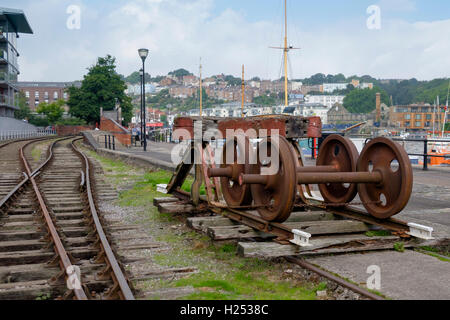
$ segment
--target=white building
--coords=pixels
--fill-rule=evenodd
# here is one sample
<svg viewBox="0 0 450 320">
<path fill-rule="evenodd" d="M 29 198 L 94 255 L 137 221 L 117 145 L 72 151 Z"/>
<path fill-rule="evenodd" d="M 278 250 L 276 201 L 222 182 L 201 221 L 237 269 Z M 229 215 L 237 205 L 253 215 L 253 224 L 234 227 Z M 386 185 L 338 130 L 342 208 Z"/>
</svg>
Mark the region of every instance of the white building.
<svg viewBox="0 0 450 320">
<path fill-rule="evenodd" d="M 297 114 L 295 115 L 300 115 L 305 117 L 318 116 L 321 118 L 322 124 L 327 124 L 327 113 L 330 109 L 330 108 L 322 104 L 312 103 L 306 103 L 299 106 L 300 111 L 299 113 L 301 114 Z"/>
<path fill-rule="evenodd" d="M 336 90 L 345 90 L 347 87 L 348 83 L 324 83 L 323 86 L 323 92 L 330 92 L 330 93 Z"/>
<path fill-rule="evenodd" d="M 300 91 L 302 86 L 303 86 L 302 82 L 298 81 L 291 81 L 291 90 L 296 91 Z"/>
<path fill-rule="evenodd" d="M 324 105 L 330 108 L 336 103 L 343 104 L 343 99 L 344 101 L 345 96 L 339 95 L 309 95 L 305 97 L 305 99 L 306 103 L 311 104 L 319 104 Z"/>
</svg>

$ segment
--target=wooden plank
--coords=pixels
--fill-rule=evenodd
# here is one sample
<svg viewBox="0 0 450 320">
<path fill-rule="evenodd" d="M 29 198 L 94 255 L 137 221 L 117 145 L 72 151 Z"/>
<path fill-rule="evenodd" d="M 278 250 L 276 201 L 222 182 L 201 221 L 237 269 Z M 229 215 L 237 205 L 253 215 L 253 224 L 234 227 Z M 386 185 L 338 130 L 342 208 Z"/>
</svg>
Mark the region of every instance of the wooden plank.
<svg viewBox="0 0 450 320">
<path fill-rule="evenodd" d="M 161 213 L 182 214 L 192 213 L 196 213 L 204 211 L 198 208 L 197 208 L 190 204 L 178 203 L 161 203 L 157 205 L 158 211 Z"/>
<path fill-rule="evenodd" d="M 173 197 L 163 197 L 161 198 L 154 198 L 153 201 L 153 205 L 155 206 L 159 206 L 157 205 L 161 203 L 165 203 L 178 202 L 179 200 L 180 199 Z"/>
<path fill-rule="evenodd" d="M 193 229 L 201 231 L 206 233 L 208 227 L 219 226 L 232 226 L 237 224 L 233 222 L 233 221 L 227 218 L 220 216 L 212 216 L 208 217 L 193 217 L 187 218 L 187 226 Z"/>
<path fill-rule="evenodd" d="M 318 221 L 296 222 L 286 222 L 283 224 L 290 228 L 299 230 L 310 233 L 312 235 L 331 234 L 354 233 L 361 232 L 365 232 L 369 230 L 368 226 L 362 222 L 358 221 L 348 220 L 333 220 L 329 221 Z"/>
<path fill-rule="evenodd" d="M 238 254 L 245 257 L 279 257 L 291 255 L 307 255 L 314 254 L 337 253 L 372 250 L 392 249 L 395 242 L 399 241 L 399 238 L 395 236 L 381 237 L 370 237 L 354 234 L 356 235 L 339 235 L 328 237 L 322 237 L 310 241 L 311 246 L 306 247 L 302 247 L 291 244 L 283 245 L 273 242 L 242 242 L 238 243 Z"/>
<path fill-rule="evenodd" d="M 323 221 L 334 220 L 335 216 L 331 213 L 324 211 L 303 211 L 299 212 L 292 212 L 290 216 L 286 221 L 287 222 L 297 222 L 316 221 Z"/>
<path fill-rule="evenodd" d="M 216 240 L 228 240 L 235 239 L 256 238 L 272 238 L 276 236 L 269 234 L 263 232 L 257 231 L 249 227 L 241 225 L 236 225 L 234 226 L 213 226 L 207 228 L 207 234 L 211 239 Z"/>
</svg>

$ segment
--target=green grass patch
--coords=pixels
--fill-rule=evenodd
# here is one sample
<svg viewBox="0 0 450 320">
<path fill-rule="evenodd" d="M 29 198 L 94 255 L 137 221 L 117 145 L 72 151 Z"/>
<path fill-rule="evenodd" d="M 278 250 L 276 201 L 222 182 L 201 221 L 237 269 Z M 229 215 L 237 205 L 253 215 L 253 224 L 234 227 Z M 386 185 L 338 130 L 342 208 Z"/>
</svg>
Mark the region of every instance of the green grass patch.
<svg viewBox="0 0 450 320">
<path fill-rule="evenodd" d="M 396 242 L 393 247 L 395 251 L 402 252 L 404 252 L 405 251 L 404 244 L 403 242 Z"/>
<path fill-rule="evenodd" d="M 364 234 L 369 237 L 384 236 L 389 236 L 391 235 L 390 231 L 384 230 L 376 230 L 372 231 L 368 231 Z"/>
</svg>

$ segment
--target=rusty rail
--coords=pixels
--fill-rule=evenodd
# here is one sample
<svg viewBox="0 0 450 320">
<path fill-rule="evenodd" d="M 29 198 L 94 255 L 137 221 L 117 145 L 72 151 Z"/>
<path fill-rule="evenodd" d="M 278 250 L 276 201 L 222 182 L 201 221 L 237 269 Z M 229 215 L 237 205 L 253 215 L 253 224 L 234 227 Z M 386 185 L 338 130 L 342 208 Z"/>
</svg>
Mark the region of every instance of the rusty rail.
<svg viewBox="0 0 450 320">
<path fill-rule="evenodd" d="M 98 237 L 98 244 L 101 249 L 101 254 L 107 265 L 106 269 L 101 271 L 98 275 L 99 277 L 110 276 L 115 284 L 106 295 L 110 298 L 117 294 L 122 300 L 135 300 L 134 296 L 130 288 L 128 281 L 121 268 L 114 254 L 105 234 L 96 209 L 93 193 L 91 187 L 92 182 L 91 181 L 92 177 L 90 174 L 90 163 L 86 155 L 79 150 L 75 145 L 74 142 L 83 139 L 81 138 L 72 140 L 72 147 L 75 152 L 79 156 L 83 163 L 84 170 L 84 178 L 90 211 Z"/>
<path fill-rule="evenodd" d="M 25 168 L 31 182 L 38 201 L 41 212 L 45 221 L 46 227 L 54 247 L 55 252 L 59 260 L 59 264 L 62 270 L 61 277 L 64 273 L 66 280 L 70 275 L 69 273 L 72 268 L 72 264 L 53 222 L 42 195 L 33 176 L 41 169 L 48 164 L 53 156 L 53 152 L 52 150 L 56 142 L 66 139 L 64 138 L 53 142 L 48 150 L 49 155 L 45 162 L 43 163 L 32 173 L 28 162 L 24 154 L 24 148 L 32 142 L 25 144 L 20 150 L 20 154 L 21 160 Z M 87 296 L 81 284 L 80 286 L 73 289 L 73 293 L 78 300 L 88 300 Z"/>
<path fill-rule="evenodd" d="M 352 291 L 372 300 L 385 300 L 385 299 L 369 291 L 362 288 L 357 285 L 347 281 L 328 272 L 315 266 L 308 262 L 302 259 L 296 257 L 290 256 L 284 258 L 290 262 L 298 265 L 330 280 L 339 284 L 340 285 L 349 289 Z"/>
</svg>

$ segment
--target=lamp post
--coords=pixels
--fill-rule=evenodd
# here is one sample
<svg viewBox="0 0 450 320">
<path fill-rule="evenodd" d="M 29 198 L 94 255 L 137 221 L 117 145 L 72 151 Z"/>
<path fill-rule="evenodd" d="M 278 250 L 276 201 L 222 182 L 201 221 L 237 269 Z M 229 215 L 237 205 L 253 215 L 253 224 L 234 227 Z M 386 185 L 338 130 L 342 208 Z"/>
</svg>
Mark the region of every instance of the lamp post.
<svg viewBox="0 0 450 320">
<path fill-rule="evenodd" d="M 141 57 L 142 61 L 142 71 L 143 77 L 142 75 L 143 83 L 142 90 L 143 94 L 142 97 L 143 117 L 143 121 L 144 129 L 143 127 L 144 137 L 144 151 L 147 151 L 146 129 L 146 117 L 145 96 L 145 61 L 148 55 L 149 51 L 148 49 L 142 48 L 138 50 L 139 56 Z"/>
<path fill-rule="evenodd" d="M 143 130 L 144 126 L 143 125 L 143 85 L 144 81 L 143 74 L 143 70 L 141 67 L 140 72 L 140 79 L 141 81 L 140 86 L 141 84 L 140 91 L 141 98 L 140 111 L 140 143 L 142 147 L 143 145 L 143 136 L 144 138 Z"/>
</svg>

